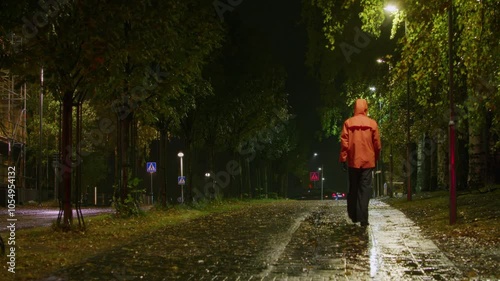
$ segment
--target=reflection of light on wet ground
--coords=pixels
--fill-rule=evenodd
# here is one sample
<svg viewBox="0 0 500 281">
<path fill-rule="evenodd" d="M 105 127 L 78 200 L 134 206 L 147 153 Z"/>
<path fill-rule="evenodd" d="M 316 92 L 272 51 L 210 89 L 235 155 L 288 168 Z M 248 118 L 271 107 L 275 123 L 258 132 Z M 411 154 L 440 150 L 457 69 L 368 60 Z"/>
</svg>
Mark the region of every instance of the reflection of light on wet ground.
<svg viewBox="0 0 500 281">
<path fill-rule="evenodd" d="M 379 267 L 379 255 L 377 241 L 371 229 L 369 229 L 369 234 L 370 238 L 369 243 L 369 251 L 370 271 L 370 278 L 374 278 L 378 271 Z"/>
<path fill-rule="evenodd" d="M 16 215 L 20 215 L 20 216 L 24 215 L 33 216 L 46 216 L 48 217 L 53 216 L 57 216 L 60 210 L 56 209 L 46 209 L 48 210 L 40 209 L 30 209 L 28 210 L 18 210 L 16 211 Z M 85 214 L 90 214 L 107 213 L 112 211 L 112 209 L 110 208 L 84 208 L 86 209 L 81 209 L 82 213 Z M 76 214 L 76 210 L 73 209 L 73 214 Z"/>
<path fill-rule="evenodd" d="M 54 208 L 46 209 L 41 208 L 39 209 L 16 209 L 15 213 L 17 220 L 16 225 L 16 229 L 36 227 L 44 227 L 52 225 L 57 218 L 59 213 L 59 209 Z M 113 208 L 91 208 L 87 207 L 82 209 L 82 215 L 86 218 L 91 216 L 113 212 Z M 6 228 L 0 226 L 0 232 L 6 231 Z M 76 219 L 77 215 L 76 210 L 73 210 L 73 215 Z M 3 220 L 5 216 L 1 216 L 4 214 L 0 214 L 0 220 Z"/>
</svg>

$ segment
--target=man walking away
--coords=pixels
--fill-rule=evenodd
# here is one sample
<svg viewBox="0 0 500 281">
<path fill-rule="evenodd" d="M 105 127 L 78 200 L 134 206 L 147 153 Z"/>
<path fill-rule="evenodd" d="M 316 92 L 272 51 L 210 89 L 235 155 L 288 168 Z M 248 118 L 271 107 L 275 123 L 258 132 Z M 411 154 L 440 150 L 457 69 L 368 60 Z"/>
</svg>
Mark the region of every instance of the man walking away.
<svg viewBox="0 0 500 281">
<path fill-rule="evenodd" d="M 368 105 L 366 99 L 357 99 L 354 108 L 354 116 L 346 120 L 344 123 L 341 135 L 341 149 L 339 161 L 341 162 L 344 170 L 348 170 L 349 180 L 349 190 L 347 198 L 347 209 L 350 219 L 355 223 L 360 222 L 362 226 L 368 226 L 368 208 L 369 202 L 372 192 L 372 173 L 378 159 L 381 149 L 380 137 L 377 122 L 368 117 Z"/>
</svg>

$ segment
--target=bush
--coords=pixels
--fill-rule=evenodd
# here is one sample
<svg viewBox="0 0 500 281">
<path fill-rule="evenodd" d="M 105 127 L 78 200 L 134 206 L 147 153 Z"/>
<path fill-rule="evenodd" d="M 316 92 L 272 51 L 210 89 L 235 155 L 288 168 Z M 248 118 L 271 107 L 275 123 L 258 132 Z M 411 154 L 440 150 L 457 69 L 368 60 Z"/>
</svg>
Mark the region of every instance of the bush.
<svg viewBox="0 0 500 281">
<path fill-rule="evenodd" d="M 114 188 L 115 190 L 115 194 L 113 197 L 112 202 L 112 206 L 115 208 L 117 217 L 126 218 L 143 214 L 143 212 L 140 207 L 141 199 L 141 195 L 145 193 L 145 189 L 142 189 L 138 186 L 141 180 L 137 178 L 132 178 L 134 179 L 129 179 L 129 183 L 128 188 L 129 188 L 129 192 L 124 200 L 118 196 L 116 196 L 118 188 L 115 184 Z"/>
</svg>

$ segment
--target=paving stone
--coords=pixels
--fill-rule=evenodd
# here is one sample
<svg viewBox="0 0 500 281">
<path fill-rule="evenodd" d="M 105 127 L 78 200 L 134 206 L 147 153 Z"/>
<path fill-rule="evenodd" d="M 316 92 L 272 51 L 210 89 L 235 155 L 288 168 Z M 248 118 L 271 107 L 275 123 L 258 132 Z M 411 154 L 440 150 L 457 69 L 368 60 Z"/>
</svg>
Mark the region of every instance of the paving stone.
<svg viewBox="0 0 500 281">
<path fill-rule="evenodd" d="M 373 198 L 370 204 L 370 226 L 366 228 L 354 224 L 346 217 L 346 200 L 332 201 L 298 201 L 258 207 L 225 215 L 217 214 L 179 226 L 167 228 L 161 233 L 155 233 L 127 246 L 127 251 L 120 249 L 90 259 L 83 264 L 60 270 L 44 280 L 152 280 L 181 280 L 242 281 L 251 280 L 272 281 L 387 280 L 464 280 L 462 274 L 431 240 L 425 238 L 418 227 L 401 212 Z M 143 256 L 136 256 L 135 252 L 142 252 Z M 159 242 L 158 237 L 167 237 Z"/>
</svg>

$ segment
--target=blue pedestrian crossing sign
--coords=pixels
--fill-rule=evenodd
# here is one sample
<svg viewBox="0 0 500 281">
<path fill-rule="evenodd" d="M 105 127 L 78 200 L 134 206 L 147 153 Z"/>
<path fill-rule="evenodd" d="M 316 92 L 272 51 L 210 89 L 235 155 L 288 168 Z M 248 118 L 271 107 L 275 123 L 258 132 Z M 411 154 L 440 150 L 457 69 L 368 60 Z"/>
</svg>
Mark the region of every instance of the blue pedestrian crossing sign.
<svg viewBox="0 0 500 281">
<path fill-rule="evenodd" d="M 179 176 L 178 179 L 178 185 L 185 185 L 185 176 Z"/>
<path fill-rule="evenodd" d="M 150 173 L 155 173 L 156 171 L 156 162 L 147 162 L 146 167 L 147 172 Z"/>
</svg>

